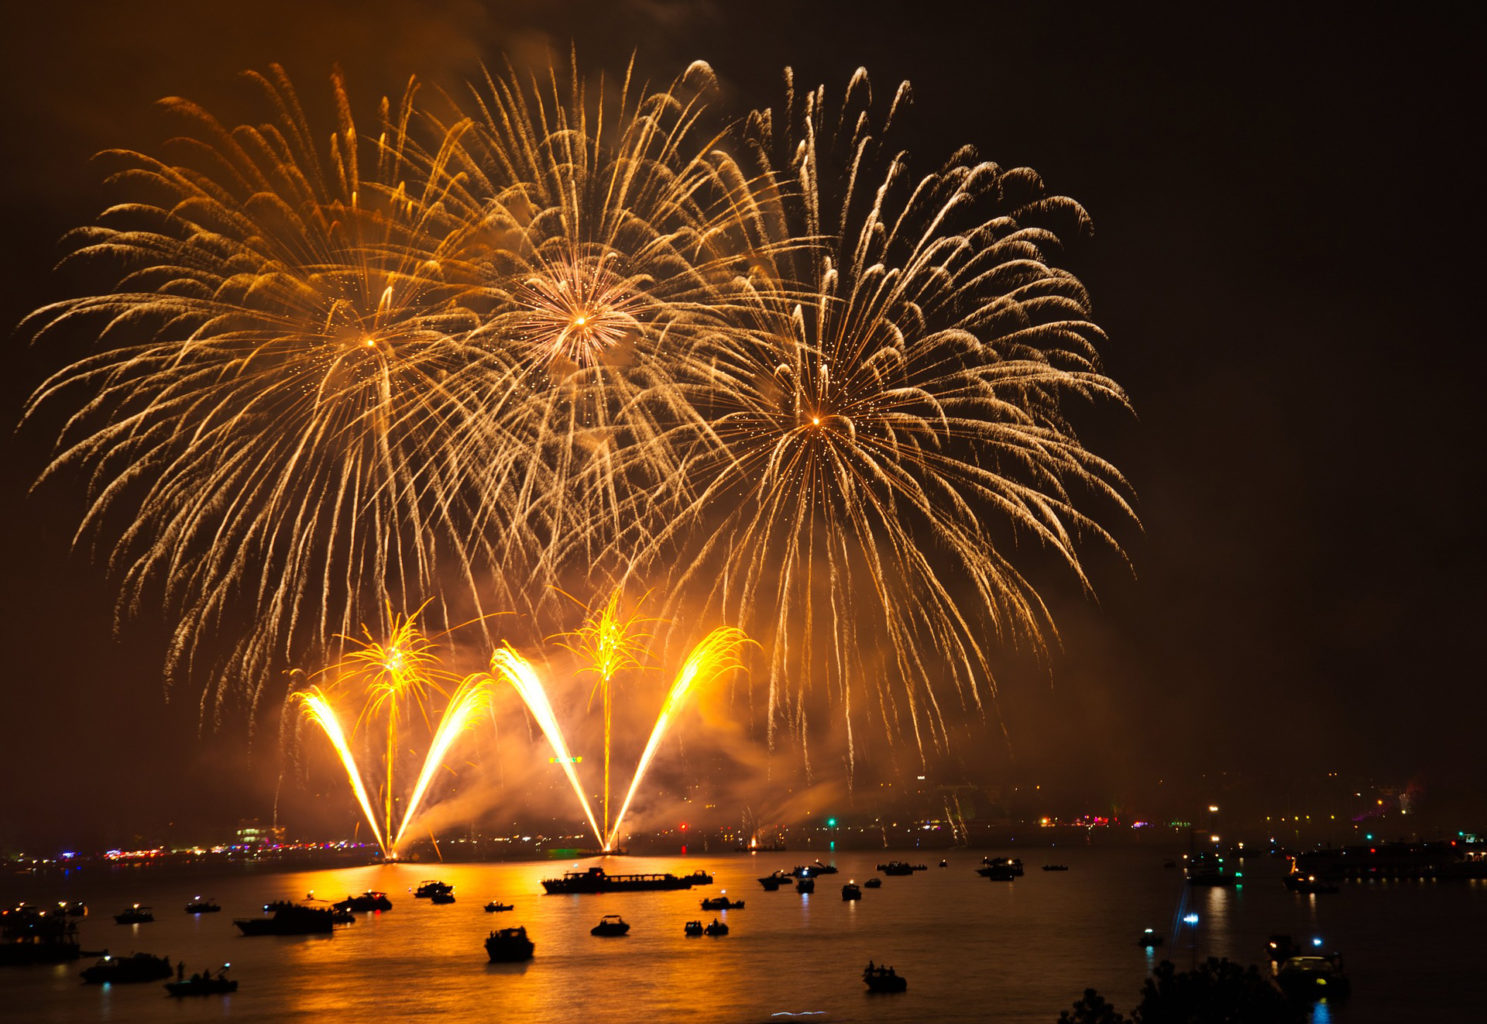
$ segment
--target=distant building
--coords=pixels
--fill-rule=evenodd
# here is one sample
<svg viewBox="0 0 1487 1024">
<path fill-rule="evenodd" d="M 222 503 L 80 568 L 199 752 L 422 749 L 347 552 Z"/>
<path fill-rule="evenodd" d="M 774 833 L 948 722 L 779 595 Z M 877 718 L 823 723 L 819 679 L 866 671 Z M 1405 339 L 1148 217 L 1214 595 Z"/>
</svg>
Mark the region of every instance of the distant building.
<svg viewBox="0 0 1487 1024">
<path fill-rule="evenodd" d="M 261 847 L 282 845 L 285 841 L 285 828 L 277 825 L 263 826 L 258 819 L 240 820 L 239 826 L 234 835 L 234 844 L 240 846 Z"/>
</svg>

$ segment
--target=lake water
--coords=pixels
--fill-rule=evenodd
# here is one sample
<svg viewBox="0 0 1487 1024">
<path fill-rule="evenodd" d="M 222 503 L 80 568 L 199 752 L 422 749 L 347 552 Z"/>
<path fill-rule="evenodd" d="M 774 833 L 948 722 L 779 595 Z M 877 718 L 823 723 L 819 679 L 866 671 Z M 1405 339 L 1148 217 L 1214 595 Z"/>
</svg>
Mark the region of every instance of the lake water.
<svg viewBox="0 0 1487 1024">
<path fill-rule="evenodd" d="M 841 873 L 819 878 L 815 896 L 763 891 L 755 878 L 814 858 L 818 853 L 626 858 L 607 862 L 610 872 L 707 870 L 716 884 L 689 891 L 569 896 L 543 896 L 539 881 L 573 865 L 564 862 L 408 864 L 186 877 L 156 871 L 89 869 L 66 878 L 13 876 L 0 880 L 0 903 L 86 899 L 91 911 L 79 928 L 83 948 L 149 952 L 185 961 L 187 973 L 229 962 L 241 988 L 233 996 L 172 1000 L 157 983 L 100 987 L 80 984 L 81 962 L 53 967 L 0 967 L 0 1020 L 7 1022 L 284 1022 L 298 1021 L 763 1022 L 1052 1022 L 1091 985 L 1124 1013 L 1134 1008 L 1145 974 L 1163 957 L 1182 965 L 1210 955 L 1258 963 L 1269 934 L 1282 931 L 1305 943 L 1315 936 L 1344 955 L 1354 987 L 1347 1004 L 1320 1007 L 1316 1024 L 1366 1024 L 1477 1019 L 1477 958 L 1487 896 L 1484 882 L 1345 883 L 1337 895 L 1297 896 L 1280 885 L 1281 862 L 1249 858 L 1241 890 L 1189 889 L 1156 848 L 1062 847 L 949 852 L 949 867 L 937 868 L 938 852 L 848 852 L 825 856 Z M 258 914 L 266 900 L 314 895 L 333 900 L 368 889 L 387 891 L 395 906 L 322 937 L 240 937 L 231 919 Z M 521 924 L 536 944 L 535 958 L 524 965 L 490 965 L 481 945 L 490 928 Z M 876 875 L 875 864 L 895 858 L 928 863 L 930 869 L 865 890 L 861 902 L 842 902 L 840 884 Z M 868 995 L 859 975 L 868 959 L 893 965 L 910 983 L 903 995 Z M 991 883 L 974 872 L 986 852 L 1021 855 L 1028 873 L 1013 883 Z M 457 903 L 437 907 L 408 890 L 428 877 L 455 884 Z M 592 938 L 588 930 L 608 913 L 619 913 L 633 926 L 625 939 Z M 115 926 L 111 914 L 136 901 L 154 907 L 154 924 Z M 685 921 L 726 919 L 732 934 L 721 938 L 686 938 Z M 699 900 L 724 890 L 747 906 L 717 915 L 700 912 Z M 223 912 L 193 918 L 181 908 L 199 894 L 217 899 Z M 1148 925 L 1168 938 L 1153 957 L 1135 943 Z M 493 897 L 516 904 L 513 912 L 486 914 L 481 907 Z M 1068 872 L 1042 872 L 1042 863 L 1067 863 Z M 1179 924 L 1189 911 L 1200 915 L 1196 928 Z"/>
</svg>

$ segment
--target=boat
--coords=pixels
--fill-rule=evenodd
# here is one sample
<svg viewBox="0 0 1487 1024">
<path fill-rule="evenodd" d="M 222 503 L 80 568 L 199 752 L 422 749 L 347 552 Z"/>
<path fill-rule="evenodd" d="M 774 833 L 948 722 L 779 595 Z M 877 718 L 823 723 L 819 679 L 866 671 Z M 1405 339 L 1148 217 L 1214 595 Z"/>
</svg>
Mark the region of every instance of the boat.
<svg viewBox="0 0 1487 1024">
<path fill-rule="evenodd" d="M 609 875 L 599 866 L 593 866 L 584 871 L 566 871 L 562 878 L 542 880 L 542 885 L 547 894 L 584 894 L 629 891 L 661 891 L 685 889 L 701 884 L 712 884 L 711 876 L 699 871 L 690 875 L 678 876 L 668 873 L 624 874 Z"/>
<path fill-rule="evenodd" d="M 791 872 L 777 871 L 770 875 L 757 879 L 765 891 L 777 891 L 782 884 L 793 884 L 794 876 Z"/>
<path fill-rule="evenodd" d="M 273 913 L 279 910 L 295 907 L 296 903 L 290 899 L 278 899 L 262 905 L 264 913 Z"/>
<path fill-rule="evenodd" d="M 979 875 L 997 880 L 1010 880 L 1024 875 L 1024 869 L 1020 858 L 1000 857 L 993 858 L 983 858 L 982 866 L 976 870 Z"/>
<path fill-rule="evenodd" d="M 56 963 L 76 960 L 83 955 L 78 945 L 76 924 L 68 918 L 64 910 L 48 911 L 23 904 L 0 912 L 0 965 Z"/>
<path fill-rule="evenodd" d="M 72 917 L 86 917 L 88 913 L 88 907 L 84 901 L 79 900 L 77 901 L 63 901 L 59 902 L 59 909 L 64 915 Z"/>
<path fill-rule="evenodd" d="M 719 896 L 705 899 L 701 901 L 701 909 L 708 911 L 735 909 L 744 909 L 744 900 L 731 900 L 725 893 Z"/>
<path fill-rule="evenodd" d="M 906 876 L 913 873 L 914 867 L 908 863 L 903 861 L 891 861 L 884 864 L 878 864 L 875 869 L 886 875 L 893 876 Z"/>
<path fill-rule="evenodd" d="M 1067 865 L 1059 864 L 1047 864 L 1042 866 L 1041 870 L 1048 872 L 1063 872 L 1069 870 Z"/>
<path fill-rule="evenodd" d="M 1350 992 L 1350 983 L 1342 967 L 1341 959 L 1334 954 L 1330 956 L 1292 956 L 1279 966 L 1276 972 L 1276 982 L 1283 992 L 1294 999 L 1309 1000 L 1324 998 L 1331 1000 L 1345 998 Z"/>
<path fill-rule="evenodd" d="M 190 978 L 167 983 L 164 986 L 170 996 L 175 997 L 222 994 L 227 994 L 237 991 L 238 981 L 226 977 L 226 971 L 229 965 L 225 965 L 214 976 L 204 972 Z"/>
<path fill-rule="evenodd" d="M 711 923 L 706 926 L 704 932 L 707 936 L 716 937 L 726 936 L 729 932 L 729 926 L 715 918 Z"/>
<path fill-rule="evenodd" d="M 841 894 L 843 901 L 860 900 L 862 897 L 861 888 L 854 882 L 850 882 L 841 886 Z"/>
<path fill-rule="evenodd" d="M 814 878 L 807 877 L 797 879 L 796 884 L 796 892 L 802 894 L 813 894 L 815 885 Z"/>
<path fill-rule="evenodd" d="M 1163 944 L 1163 940 L 1162 936 L 1156 934 L 1153 929 L 1148 927 L 1143 932 L 1138 938 L 1137 944 L 1148 949 L 1154 948 Z"/>
<path fill-rule="evenodd" d="M 873 888 L 871 889 L 881 888 L 883 880 L 875 876 L 866 880 L 864 884 L 864 888 Z"/>
<path fill-rule="evenodd" d="M 117 958 L 105 955 L 92 966 L 80 972 L 84 981 L 91 984 L 114 984 L 147 982 L 169 977 L 174 971 L 169 958 L 142 953 L 137 953 L 127 957 Z"/>
<path fill-rule="evenodd" d="M 151 907 L 144 907 L 137 903 L 114 916 L 116 923 L 122 925 L 154 922 Z"/>
<path fill-rule="evenodd" d="M 829 874 L 838 873 L 838 869 L 833 865 L 828 865 L 817 859 L 811 866 L 812 873 L 815 875 Z"/>
<path fill-rule="evenodd" d="M 941 859 L 938 863 L 939 868 L 948 868 L 948 859 Z"/>
<path fill-rule="evenodd" d="M 414 897 L 419 898 L 432 898 L 438 895 L 451 894 L 454 886 L 438 880 L 427 880 L 420 883 L 414 891 Z"/>
<path fill-rule="evenodd" d="M 336 909 L 362 913 L 386 911 L 392 909 L 392 903 L 384 892 L 368 890 L 357 896 L 349 896 L 331 905 Z"/>
<path fill-rule="evenodd" d="M 595 927 L 591 929 L 591 935 L 602 937 L 618 937 L 626 935 L 630 928 L 629 924 L 624 921 L 620 915 L 605 915 Z"/>
<path fill-rule="evenodd" d="M 189 914 L 196 914 L 220 912 L 221 906 L 208 899 L 198 896 L 196 899 L 185 905 L 185 912 Z"/>
<path fill-rule="evenodd" d="M 493 900 L 484 905 L 484 909 L 487 913 L 510 911 L 514 909 L 514 905 L 507 903 L 501 903 L 495 900 Z"/>
<path fill-rule="evenodd" d="M 492 930 L 484 944 L 491 963 L 518 962 L 533 958 L 534 944 L 527 936 L 524 925 L 497 930 Z"/>
<path fill-rule="evenodd" d="M 456 899 L 451 888 L 446 890 L 433 893 L 429 898 L 432 904 L 444 905 L 456 903 Z"/>
<path fill-rule="evenodd" d="M 254 919 L 237 919 L 233 922 L 245 936 L 329 933 L 333 932 L 334 912 L 330 907 L 313 907 L 296 904 L 291 904 L 275 910 L 271 916 Z"/>
<path fill-rule="evenodd" d="M 1232 887 L 1238 884 L 1238 876 L 1229 873 L 1225 867 L 1223 859 L 1207 851 L 1189 856 L 1185 871 L 1188 884 L 1194 886 L 1219 887 Z"/>
<path fill-rule="evenodd" d="M 871 993 L 890 993 L 906 991 L 908 981 L 902 976 L 898 975 L 893 967 L 874 966 L 871 960 L 863 973 L 863 980 Z"/>
<path fill-rule="evenodd" d="M 356 919 L 353 912 L 350 909 L 336 905 L 332 905 L 331 909 L 332 913 L 332 922 L 335 924 L 345 924 L 354 923 Z"/>
<path fill-rule="evenodd" d="M 684 934 L 688 937 L 701 937 L 704 933 L 704 926 L 700 920 L 694 920 L 686 923 L 684 927 Z"/>
</svg>

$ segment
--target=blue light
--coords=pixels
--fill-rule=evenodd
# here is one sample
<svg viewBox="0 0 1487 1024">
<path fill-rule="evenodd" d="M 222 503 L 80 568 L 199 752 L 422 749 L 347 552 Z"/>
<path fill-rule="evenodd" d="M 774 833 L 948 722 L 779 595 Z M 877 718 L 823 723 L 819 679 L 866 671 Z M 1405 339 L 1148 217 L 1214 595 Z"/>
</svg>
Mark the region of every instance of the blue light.
<svg viewBox="0 0 1487 1024">
<path fill-rule="evenodd" d="M 1190 925 L 1196 925 L 1199 920 L 1199 915 L 1196 913 L 1190 913 L 1183 918 L 1184 922 Z"/>
<path fill-rule="evenodd" d="M 1314 937 L 1312 941 L 1314 947 L 1321 947 L 1323 943 L 1322 937 Z"/>
</svg>

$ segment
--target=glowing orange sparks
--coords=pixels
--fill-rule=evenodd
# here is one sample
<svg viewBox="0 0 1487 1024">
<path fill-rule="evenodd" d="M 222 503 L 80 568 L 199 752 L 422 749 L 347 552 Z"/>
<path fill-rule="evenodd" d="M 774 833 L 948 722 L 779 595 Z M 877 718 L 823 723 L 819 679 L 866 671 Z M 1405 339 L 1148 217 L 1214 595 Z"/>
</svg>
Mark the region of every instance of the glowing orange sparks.
<svg viewBox="0 0 1487 1024">
<path fill-rule="evenodd" d="M 337 753 L 346 772 L 354 793 L 385 858 L 390 852 L 379 829 L 369 796 L 361 778 L 360 772 L 335 712 L 319 688 L 313 686 L 309 691 L 293 694 L 294 698 L 299 700 L 307 717 L 321 727 Z"/>
</svg>

